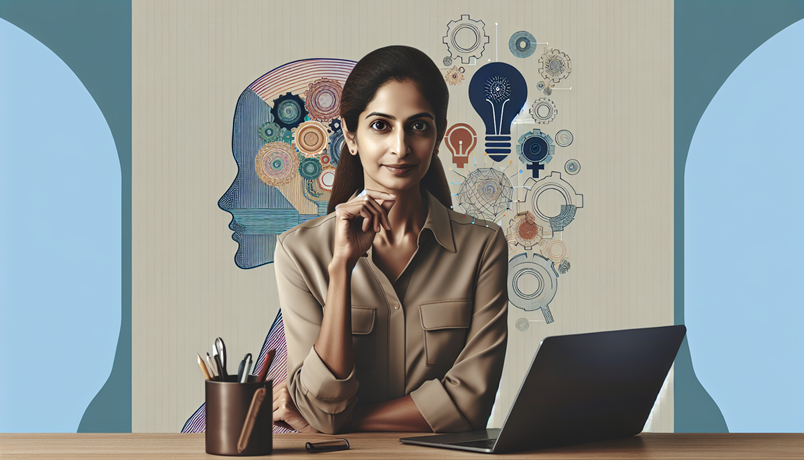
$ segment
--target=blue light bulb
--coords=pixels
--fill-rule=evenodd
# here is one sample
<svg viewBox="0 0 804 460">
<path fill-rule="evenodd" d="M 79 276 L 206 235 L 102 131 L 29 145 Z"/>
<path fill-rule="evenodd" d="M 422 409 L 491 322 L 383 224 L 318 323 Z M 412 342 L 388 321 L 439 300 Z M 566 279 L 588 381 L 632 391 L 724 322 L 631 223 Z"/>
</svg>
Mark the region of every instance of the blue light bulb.
<svg viewBox="0 0 804 460">
<path fill-rule="evenodd" d="M 471 80 L 468 91 L 471 104 L 486 125 L 485 151 L 492 160 L 500 163 L 511 151 L 511 123 L 525 104 L 527 96 L 527 87 L 525 79 L 516 68 L 508 64 L 500 62 L 493 62 L 485 65 L 476 71 Z"/>
</svg>

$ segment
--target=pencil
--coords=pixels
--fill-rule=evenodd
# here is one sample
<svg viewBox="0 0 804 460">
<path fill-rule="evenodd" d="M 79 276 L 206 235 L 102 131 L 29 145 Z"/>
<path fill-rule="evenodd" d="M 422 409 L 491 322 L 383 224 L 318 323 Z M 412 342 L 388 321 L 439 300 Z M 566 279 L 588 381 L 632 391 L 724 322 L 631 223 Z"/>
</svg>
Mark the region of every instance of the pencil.
<svg viewBox="0 0 804 460">
<path fill-rule="evenodd" d="M 264 365 L 260 371 L 257 381 L 259 382 L 263 382 L 267 375 L 269 369 L 275 357 L 276 352 L 275 348 L 271 350 L 269 350 L 264 361 Z"/>
<path fill-rule="evenodd" d="M 197 356 L 198 364 L 200 367 L 205 376 L 206 380 L 212 380 L 210 375 L 205 364 L 202 360 L 201 356 L 197 352 Z"/>
<path fill-rule="evenodd" d="M 215 370 L 215 366 L 213 364 L 210 356 L 209 353 L 206 353 L 206 361 L 208 368 L 209 371 L 213 378 L 213 380 L 217 380 L 217 374 Z"/>
</svg>

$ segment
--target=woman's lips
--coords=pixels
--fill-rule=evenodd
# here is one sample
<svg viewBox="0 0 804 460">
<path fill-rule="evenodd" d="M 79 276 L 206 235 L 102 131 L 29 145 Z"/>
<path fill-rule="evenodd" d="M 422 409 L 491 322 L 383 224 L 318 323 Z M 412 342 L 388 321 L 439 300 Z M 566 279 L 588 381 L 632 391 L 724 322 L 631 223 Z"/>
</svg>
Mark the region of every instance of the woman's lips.
<svg viewBox="0 0 804 460">
<path fill-rule="evenodd" d="M 394 175 L 403 175 L 407 173 L 413 169 L 414 165 L 400 165 L 396 166 L 392 165 L 382 165 L 386 168 Z"/>
</svg>

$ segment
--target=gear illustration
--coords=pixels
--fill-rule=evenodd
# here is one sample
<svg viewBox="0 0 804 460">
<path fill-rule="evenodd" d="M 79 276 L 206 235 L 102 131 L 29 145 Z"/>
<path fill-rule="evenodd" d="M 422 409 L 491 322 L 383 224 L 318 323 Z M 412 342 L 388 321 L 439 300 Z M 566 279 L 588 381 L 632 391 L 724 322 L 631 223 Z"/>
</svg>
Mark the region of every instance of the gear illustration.
<svg viewBox="0 0 804 460">
<path fill-rule="evenodd" d="M 565 260 L 562 260 L 558 266 L 558 270 L 557 268 L 559 274 L 565 274 L 570 270 L 571 266 L 570 262 L 568 260 L 564 259 Z"/>
<path fill-rule="evenodd" d="M 344 143 L 344 136 L 342 130 L 338 130 L 333 132 L 329 137 L 329 142 L 327 150 L 329 154 L 331 164 L 335 166 L 338 164 L 340 156 Z"/>
<path fill-rule="evenodd" d="M 558 131 L 555 136 L 555 140 L 558 145 L 562 147 L 567 147 L 573 143 L 574 137 L 571 131 L 565 129 L 561 129 L 563 130 Z"/>
<path fill-rule="evenodd" d="M 271 142 L 263 146 L 258 152 L 255 158 L 255 171 L 262 182 L 270 186 L 277 186 L 285 184 L 291 181 L 295 172 L 298 168 L 298 158 L 296 153 L 292 149 L 290 145 L 283 142 Z"/>
<path fill-rule="evenodd" d="M 547 86 L 543 89 L 543 93 L 547 96 L 553 95 L 552 94 L 552 88 L 551 86 Z"/>
<path fill-rule="evenodd" d="M 549 49 L 539 58 L 539 74 L 546 80 L 558 83 L 562 80 L 568 77 L 571 72 L 571 60 L 569 56 L 557 49 Z"/>
<path fill-rule="evenodd" d="M 555 150 L 555 146 L 550 136 L 538 129 L 535 129 L 522 135 L 519 139 L 516 147 L 517 153 L 521 161 L 527 165 L 527 169 L 532 170 L 532 177 L 539 178 L 539 170 L 545 169 L 543 167 L 551 160 Z"/>
<path fill-rule="evenodd" d="M 466 214 L 489 221 L 495 221 L 508 209 L 513 197 L 513 187 L 508 177 L 502 172 L 494 168 L 478 168 L 470 173 L 461 185 L 458 194 L 459 205 L 463 208 Z"/>
<path fill-rule="evenodd" d="M 542 124 L 548 124 L 557 116 L 558 111 L 553 101 L 548 98 L 540 98 L 534 101 L 529 111 L 535 122 Z"/>
<path fill-rule="evenodd" d="M 442 38 L 442 42 L 447 45 L 450 55 L 451 62 L 460 57 L 462 64 L 471 64 L 473 58 L 476 60 L 480 59 L 485 49 L 485 45 L 490 42 L 490 37 L 485 34 L 485 23 L 481 20 L 472 20 L 468 14 L 461 16 L 459 20 L 452 20 L 447 25 L 447 34 Z"/>
<path fill-rule="evenodd" d="M 303 122 L 308 113 L 305 107 L 304 101 L 297 95 L 288 92 L 273 101 L 272 113 L 276 122 L 280 127 L 288 129 L 294 128 Z"/>
<path fill-rule="evenodd" d="M 526 190 L 526 200 L 529 204 L 534 216 L 541 221 L 549 224 L 552 231 L 561 231 L 574 219 L 576 210 L 583 207 L 583 195 L 576 193 L 574 189 L 569 183 L 562 179 L 560 172 L 554 171 L 550 175 L 538 180 L 529 177 L 525 182 L 523 186 Z M 551 215 L 543 209 L 545 204 L 539 200 L 545 192 L 558 192 L 565 202 L 560 207 L 561 211 L 556 215 Z"/>
<path fill-rule="evenodd" d="M 515 242 L 528 250 L 541 243 L 543 236 L 543 227 L 539 225 L 535 222 L 535 217 L 530 211 L 526 211 L 517 214 L 510 222 L 509 227 L 509 234 L 512 234 Z"/>
<path fill-rule="evenodd" d="M 306 157 L 314 157 L 319 155 L 326 149 L 328 141 L 327 129 L 322 123 L 315 121 L 308 121 L 300 124 L 293 133 L 293 144 L 296 149 Z"/>
<path fill-rule="evenodd" d="M 342 128 L 342 123 L 340 119 L 339 118 L 335 118 L 331 120 L 332 121 L 328 124 L 329 132 L 331 133 L 335 133 L 336 131 L 340 131 Z"/>
<path fill-rule="evenodd" d="M 545 240 L 540 251 L 543 256 L 557 263 L 559 263 L 567 258 L 569 254 L 569 250 L 564 242 L 560 240 L 551 239 L 549 240 Z"/>
<path fill-rule="evenodd" d="M 516 329 L 522 332 L 526 331 L 529 327 L 529 322 L 527 319 L 523 318 L 518 318 L 515 324 L 516 328 Z"/>
<path fill-rule="evenodd" d="M 452 65 L 453 63 L 451 56 L 445 56 L 442 61 L 444 67 L 448 67 Z"/>
<path fill-rule="evenodd" d="M 318 121 L 327 122 L 338 116 L 340 109 L 340 102 L 342 91 L 341 85 L 335 80 L 322 78 L 309 84 L 308 89 L 305 93 L 305 107 L 311 118 Z"/>
<path fill-rule="evenodd" d="M 543 91 L 545 87 L 546 86 L 544 81 L 538 81 L 536 85 L 536 89 L 539 91 Z"/>
<path fill-rule="evenodd" d="M 549 305 L 556 295 L 558 284 L 558 274 L 550 260 L 538 254 L 530 254 L 524 253 L 514 257 L 509 261 L 508 270 L 508 292 L 509 302 L 516 307 L 526 311 L 542 310 L 546 323 L 551 324 L 554 320 Z"/>
<path fill-rule="evenodd" d="M 279 140 L 280 134 L 280 128 L 278 124 L 271 122 L 266 122 L 261 125 L 259 131 L 259 136 L 266 142 L 274 142 Z"/>
<path fill-rule="evenodd" d="M 298 168 L 299 174 L 302 178 L 313 181 L 318 178 L 322 171 L 322 166 L 317 158 L 305 158 L 301 160 Z"/>
<path fill-rule="evenodd" d="M 445 75 L 445 79 L 447 83 L 453 86 L 461 84 L 465 77 L 458 69 L 455 65 L 450 69 L 449 69 Z"/>
<path fill-rule="evenodd" d="M 535 51 L 537 46 L 537 42 L 534 36 L 530 32 L 524 31 L 517 31 L 509 38 L 509 49 L 514 56 L 518 58 L 526 58 L 532 55 Z"/>
<path fill-rule="evenodd" d="M 294 143 L 293 142 L 293 133 L 292 129 L 285 128 L 281 128 L 280 133 L 280 140 L 285 143 L 290 144 Z"/>
</svg>

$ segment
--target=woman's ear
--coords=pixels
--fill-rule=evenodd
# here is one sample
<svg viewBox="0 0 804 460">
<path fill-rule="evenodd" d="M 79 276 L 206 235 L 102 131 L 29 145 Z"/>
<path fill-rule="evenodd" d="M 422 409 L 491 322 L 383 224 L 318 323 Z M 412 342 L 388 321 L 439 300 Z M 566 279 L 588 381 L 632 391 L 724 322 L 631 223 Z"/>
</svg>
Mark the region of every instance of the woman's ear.
<svg viewBox="0 0 804 460">
<path fill-rule="evenodd" d="M 343 126 L 344 140 L 349 150 L 350 154 L 354 156 L 357 155 L 358 151 L 356 140 L 356 136 L 351 132 L 346 129 L 345 125 L 341 125 Z"/>
</svg>

